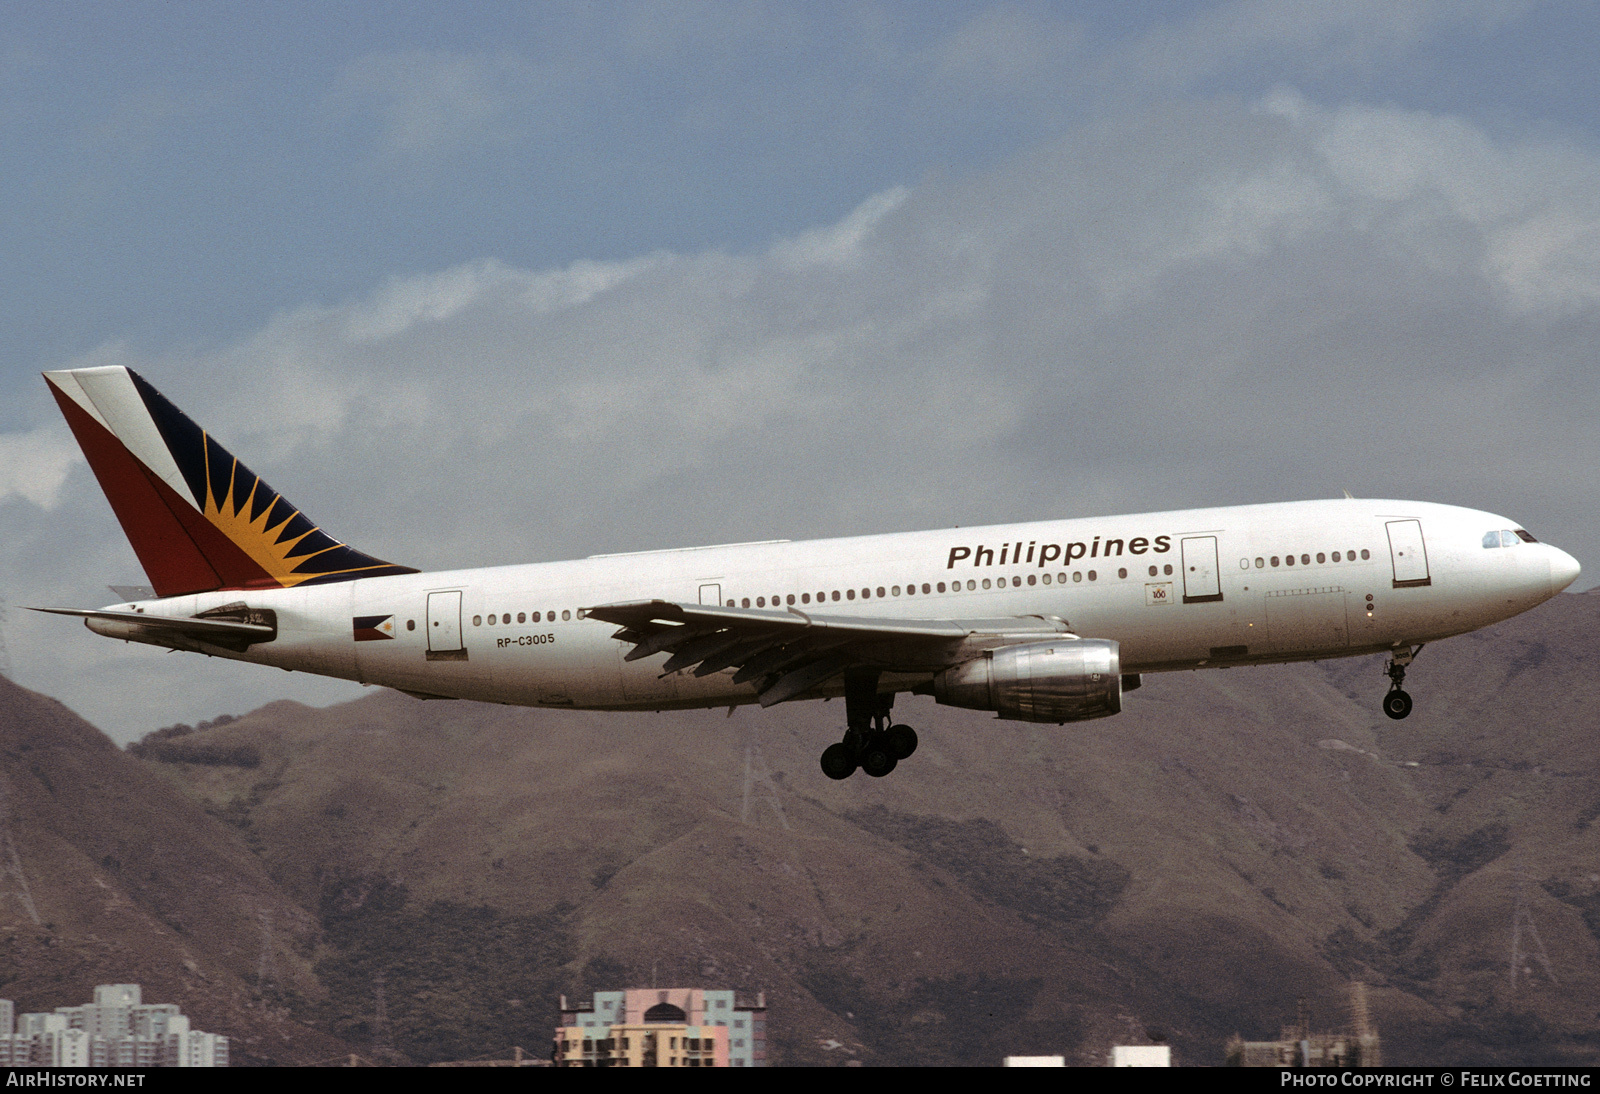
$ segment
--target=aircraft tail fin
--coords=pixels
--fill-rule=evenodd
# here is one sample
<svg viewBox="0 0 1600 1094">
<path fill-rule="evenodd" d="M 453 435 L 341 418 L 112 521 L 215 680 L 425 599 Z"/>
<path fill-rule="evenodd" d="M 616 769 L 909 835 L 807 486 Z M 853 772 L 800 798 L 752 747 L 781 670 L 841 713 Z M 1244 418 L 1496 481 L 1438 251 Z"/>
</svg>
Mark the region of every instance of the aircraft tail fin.
<svg viewBox="0 0 1600 1094">
<path fill-rule="evenodd" d="M 231 454 L 133 370 L 118 365 L 43 373 L 158 597 L 221 589 L 280 588 L 418 571 L 368 556 L 329 536 Z"/>
</svg>

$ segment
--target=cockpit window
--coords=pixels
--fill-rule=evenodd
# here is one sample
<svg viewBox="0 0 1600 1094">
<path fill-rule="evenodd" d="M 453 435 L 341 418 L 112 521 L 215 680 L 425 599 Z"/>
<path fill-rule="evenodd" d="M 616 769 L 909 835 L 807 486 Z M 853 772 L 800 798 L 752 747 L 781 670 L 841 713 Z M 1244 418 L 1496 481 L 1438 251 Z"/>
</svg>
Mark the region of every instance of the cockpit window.
<svg viewBox="0 0 1600 1094">
<path fill-rule="evenodd" d="M 1485 534 L 1482 541 L 1482 546 L 1486 549 L 1498 549 L 1501 545 L 1500 535 L 1499 531 L 1490 531 Z"/>
<path fill-rule="evenodd" d="M 1526 543 L 1538 543 L 1537 539 L 1525 530 L 1517 529 L 1514 534 Z"/>
<path fill-rule="evenodd" d="M 1514 532 L 1510 530 L 1501 530 L 1501 541 L 1503 547 L 1511 547 L 1516 545 L 1518 540 Z"/>
</svg>

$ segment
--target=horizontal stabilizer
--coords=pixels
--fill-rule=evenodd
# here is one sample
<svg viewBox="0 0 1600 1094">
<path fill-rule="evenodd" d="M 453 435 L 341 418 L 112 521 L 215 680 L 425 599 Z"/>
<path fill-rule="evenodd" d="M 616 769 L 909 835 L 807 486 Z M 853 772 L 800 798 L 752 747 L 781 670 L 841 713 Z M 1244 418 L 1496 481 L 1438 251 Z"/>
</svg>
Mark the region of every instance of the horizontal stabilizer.
<svg viewBox="0 0 1600 1094">
<path fill-rule="evenodd" d="M 83 618 L 88 628 L 104 636 L 181 649 L 193 649 L 196 642 L 241 652 L 251 645 L 272 641 L 276 636 L 276 626 L 268 624 L 192 617 L 175 618 L 129 611 L 59 608 L 33 608 L 34 611 Z"/>
</svg>

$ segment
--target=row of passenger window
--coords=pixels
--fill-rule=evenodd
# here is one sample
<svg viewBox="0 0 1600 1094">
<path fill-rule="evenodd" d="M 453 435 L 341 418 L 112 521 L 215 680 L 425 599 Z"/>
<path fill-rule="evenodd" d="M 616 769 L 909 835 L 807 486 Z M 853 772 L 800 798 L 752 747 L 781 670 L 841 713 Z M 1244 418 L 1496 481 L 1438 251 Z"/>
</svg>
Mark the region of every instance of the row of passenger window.
<svg viewBox="0 0 1600 1094">
<path fill-rule="evenodd" d="M 551 611 L 543 613 L 537 611 L 530 613 L 516 613 L 515 620 L 519 625 L 527 622 L 538 623 L 542 621 L 555 622 L 557 618 L 557 612 Z M 487 624 L 491 626 L 498 624 L 510 624 L 513 618 L 511 613 L 502 613 L 498 615 L 491 612 L 487 617 Z M 570 621 L 572 614 L 571 610 L 562 610 L 559 617 L 564 621 Z M 484 617 L 476 615 L 473 618 L 473 626 L 481 626 L 485 621 Z"/>
<path fill-rule="evenodd" d="M 1284 556 L 1258 557 L 1254 558 L 1254 567 L 1258 569 L 1283 565 L 1291 567 L 1297 565 L 1297 557 L 1292 554 Z M 1330 561 L 1337 563 L 1344 561 L 1356 562 L 1358 555 L 1356 551 L 1352 550 L 1347 552 L 1334 551 L 1329 554 L 1322 552 L 1315 553 L 1316 564 L 1324 564 Z M 1298 564 L 1303 566 L 1312 564 L 1312 554 L 1306 553 L 1298 556 Z M 1249 569 L 1252 561 L 1247 558 L 1240 558 L 1240 569 Z M 1364 561 L 1370 559 L 1370 550 L 1359 550 L 1359 558 Z"/>
<path fill-rule="evenodd" d="M 975 579 L 961 581 L 870 587 L 843 590 L 819 591 L 814 597 L 816 603 L 892 597 L 939 594 L 1013 587 L 1075 583 L 1098 581 L 1100 575 L 1097 570 L 1051 574 Z M 769 599 L 772 607 L 813 604 L 813 594 L 808 593 L 774 595 Z M 515 620 L 518 624 L 557 621 L 557 611 L 516 613 Z M 1296 555 L 1255 558 L 1254 565 L 1259 568 L 1296 565 Z M 511 624 L 513 617 L 511 613 L 490 614 L 486 617 L 474 615 L 473 626 Z M 769 597 L 759 596 L 755 598 L 728 599 L 727 607 L 768 607 Z M 1171 564 L 1148 566 L 1148 577 L 1171 576 L 1174 572 Z M 1336 563 L 1347 557 L 1350 562 L 1357 559 L 1357 551 L 1341 552 L 1331 552 L 1331 560 Z M 1330 556 L 1319 551 L 1315 557 L 1317 564 L 1328 562 Z M 1309 554 L 1301 554 L 1299 564 L 1310 565 L 1313 557 Z M 1117 579 L 1128 579 L 1129 571 L 1124 567 L 1117 570 Z M 561 621 L 571 621 L 571 609 L 559 612 Z M 1241 558 L 1241 570 L 1250 568 L 1250 559 Z M 1360 550 L 1359 557 L 1364 560 L 1370 559 L 1370 551 Z M 1532 537 L 1518 532 L 1532 543 Z M 1491 546 L 1487 535 L 1483 545 Z M 408 629 L 414 626 L 414 621 L 408 621 Z M 1501 533 L 1489 533 L 1498 539 Z"/>
<path fill-rule="evenodd" d="M 815 603 L 834 601 L 893 597 L 950 593 L 983 589 L 1046 585 L 1099 580 L 1098 570 L 1068 572 L 1049 574 L 976 579 L 961 581 L 899 585 L 884 587 L 823 591 L 815 594 Z M 799 594 L 773 595 L 769 603 L 774 607 L 812 604 L 814 595 L 808 592 Z M 727 607 L 768 607 L 769 597 L 759 596 L 755 598 L 728 599 Z M 1156 577 L 1163 571 L 1169 577 L 1173 572 L 1172 564 L 1161 566 L 1152 565 L 1148 567 L 1149 576 Z M 1118 568 L 1118 579 L 1127 579 L 1129 575 L 1127 568 Z"/>
</svg>

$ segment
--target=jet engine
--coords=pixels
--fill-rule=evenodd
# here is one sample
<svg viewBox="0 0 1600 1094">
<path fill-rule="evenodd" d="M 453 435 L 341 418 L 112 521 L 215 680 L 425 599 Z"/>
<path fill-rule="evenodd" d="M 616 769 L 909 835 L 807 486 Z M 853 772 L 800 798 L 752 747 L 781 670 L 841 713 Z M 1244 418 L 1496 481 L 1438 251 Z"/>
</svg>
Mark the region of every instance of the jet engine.
<svg viewBox="0 0 1600 1094">
<path fill-rule="evenodd" d="M 933 693 L 938 703 L 979 710 L 996 711 L 1000 718 L 1036 722 L 1060 723 L 1104 717 L 1120 712 L 1123 683 L 1118 642 L 1107 640 L 1092 640 L 1064 636 L 1060 639 L 988 650 L 980 657 L 945 670 L 934 676 Z"/>
</svg>

